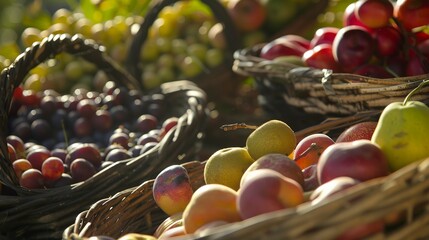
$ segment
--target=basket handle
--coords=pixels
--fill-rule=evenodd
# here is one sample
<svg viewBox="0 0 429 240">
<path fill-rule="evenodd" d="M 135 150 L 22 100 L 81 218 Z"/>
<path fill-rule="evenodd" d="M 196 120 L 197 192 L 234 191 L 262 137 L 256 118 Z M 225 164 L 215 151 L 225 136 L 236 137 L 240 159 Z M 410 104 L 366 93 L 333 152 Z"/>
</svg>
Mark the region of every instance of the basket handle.
<svg viewBox="0 0 429 240">
<path fill-rule="evenodd" d="M 88 61 L 95 64 L 99 69 L 104 71 L 110 78 L 119 84 L 127 87 L 131 89 L 142 89 L 139 83 L 136 79 L 105 53 L 105 47 L 92 40 L 84 38 L 80 35 L 56 34 L 52 34 L 40 41 L 35 43 L 18 56 L 12 64 L 1 72 L 0 79 L 0 91 L 1 95 L 0 102 L 0 168 L 0 179 L 5 185 L 16 186 L 17 180 L 13 170 L 12 165 L 8 160 L 7 153 L 8 153 L 6 139 L 8 116 L 14 91 L 24 80 L 29 71 L 41 63 L 63 52 L 79 56 Z"/>
<path fill-rule="evenodd" d="M 162 9 L 179 1 L 180 0 L 158 0 L 153 2 L 152 7 L 148 10 L 138 31 L 135 35 L 131 43 L 126 61 L 129 71 L 135 78 L 139 79 L 142 73 L 138 66 L 140 53 L 143 43 L 147 39 L 150 28 L 157 18 Z M 223 24 L 223 31 L 228 50 L 231 54 L 231 58 L 227 60 L 227 64 L 232 66 L 233 61 L 232 54 L 241 47 L 241 39 L 229 14 L 221 3 L 217 0 L 199 0 L 209 7 L 219 23 Z"/>
</svg>

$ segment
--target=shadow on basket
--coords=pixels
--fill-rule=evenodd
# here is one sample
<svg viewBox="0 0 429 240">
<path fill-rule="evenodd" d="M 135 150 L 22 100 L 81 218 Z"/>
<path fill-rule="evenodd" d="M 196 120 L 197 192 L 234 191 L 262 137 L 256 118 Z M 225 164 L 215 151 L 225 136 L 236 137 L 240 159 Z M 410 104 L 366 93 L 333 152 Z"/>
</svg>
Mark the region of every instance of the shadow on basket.
<svg viewBox="0 0 429 240">
<path fill-rule="evenodd" d="M 1 105 L 0 158 L 0 181 L 2 188 L 0 198 L 0 235 L 10 239 L 59 239 L 65 228 L 72 224 L 77 214 L 86 209 L 93 203 L 128 188 L 136 186 L 153 177 L 166 166 L 198 159 L 207 119 L 206 93 L 190 81 L 180 81 L 164 84 L 150 91 L 142 91 L 137 80 L 108 57 L 104 51 L 104 47 L 79 35 L 62 35 L 52 35 L 34 44 L 18 57 L 10 66 L 3 70 L 0 76 Z M 82 91 L 87 95 L 56 94 L 52 91 L 36 93 L 22 89 L 22 84 L 31 70 L 40 64 L 63 53 L 78 56 L 105 72 L 115 87 L 106 92 Z M 54 179 L 52 174 L 53 167 L 45 164 L 49 158 L 59 158 L 62 162 L 63 172 Z M 25 144 L 21 151 L 11 152 L 12 143 L 9 137 L 17 134 Z M 111 136 L 118 132 L 127 138 L 127 144 L 121 145 L 120 137 L 112 141 Z M 30 169 L 23 171 L 15 161 L 28 160 Z M 127 101 L 136 105 L 126 105 Z M 167 125 L 167 119 L 173 120 Z M 103 117 L 95 121 L 99 115 Z M 85 153 L 84 149 L 92 149 Z"/>
</svg>

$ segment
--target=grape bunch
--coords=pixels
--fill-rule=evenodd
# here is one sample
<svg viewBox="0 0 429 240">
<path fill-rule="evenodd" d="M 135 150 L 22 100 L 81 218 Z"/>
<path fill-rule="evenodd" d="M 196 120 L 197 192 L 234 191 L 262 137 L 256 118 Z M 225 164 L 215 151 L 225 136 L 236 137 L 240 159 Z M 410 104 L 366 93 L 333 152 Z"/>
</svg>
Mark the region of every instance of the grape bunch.
<svg viewBox="0 0 429 240">
<path fill-rule="evenodd" d="M 69 94 L 61 95 L 53 89 L 36 92 L 18 87 L 14 93 L 8 124 L 7 142 L 10 160 L 22 187 L 32 189 L 58 187 L 83 181 L 115 162 L 136 157 L 152 149 L 177 123 L 178 118 L 167 112 L 163 94 L 159 93 L 144 95 L 139 91 L 126 89 L 109 80 L 101 92 L 80 88 Z"/>
</svg>

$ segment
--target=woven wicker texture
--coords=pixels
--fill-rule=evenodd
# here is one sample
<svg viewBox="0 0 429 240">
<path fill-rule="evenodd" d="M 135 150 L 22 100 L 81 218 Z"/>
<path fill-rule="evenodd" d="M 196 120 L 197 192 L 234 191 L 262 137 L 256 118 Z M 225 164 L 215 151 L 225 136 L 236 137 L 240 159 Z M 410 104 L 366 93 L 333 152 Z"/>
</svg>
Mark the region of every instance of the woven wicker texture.
<svg viewBox="0 0 429 240">
<path fill-rule="evenodd" d="M 327 117 L 337 117 L 351 115 L 362 111 L 373 110 L 380 110 L 390 103 L 396 101 L 402 101 L 411 90 L 418 86 L 421 81 L 429 78 L 429 74 L 415 76 L 383 79 L 367 77 L 361 75 L 341 73 L 333 73 L 328 69 L 318 69 L 303 67 L 288 63 L 262 59 L 258 55 L 264 44 L 260 44 L 252 47 L 236 51 L 234 55 L 235 60 L 233 70 L 242 75 L 254 77 L 259 94 L 261 106 L 271 115 L 291 122 L 303 120 L 305 128 L 312 125 Z M 412 99 L 429 103 L 429 87 L 425 87 L 419 93 L 414 95 Z M 304 122 L 314 118 L 314 121 Z M 298 128 L 303 128 L 301 124 Z"/>
<path fill-rule="evenodd" d="M 195 159 L 206 123 L 207 116 L 206 103 L 206 95 L 201 89 L 191 82 L 187 81 L 180 81 L 162 85 L 159 89 L 147 94 L 163 94 L 168 114 L 179 117 L 179 121 L 175 129 L 171 131 L 150 151 L 138 157 L 116 162 L 109 167 L 102 170 L 86 181 L 69 186 L 49 189 L 30 190 L 20 187 L 8 157 L 6 140 L 8 113 L 13 91 L 24 79 L 29 70 L 46 60 L 54 57 L 61 52 L 65 52 L 79 56 L 93 63 L 108 74 L 111 79 L 130 88 L 140 89 L 137 82 L 133 77 L 107 57 L 103 51 L 103 47 L 96 44 L 92 41 L 79 36 L 59 35 L 52 35 L 42 41 L 36 43 L 17 58 L 10 67 L 1 72 L 0 80 L 1 86 L 0 90 L 2 95 L 0 113 L 1 132 L 0 141 L 0 180 L 4 187 L 16 194 L 8 195 L 0 195 L 0 233 L 11 239 L 59 239 L 64 229 L 72 223 L 77 215 L 98 200 L 111 196 L 120 191 L 138 185 L 147 180 L 153 178 L 158 171 L 174 163 L 181 163 Z"/>
</svg>

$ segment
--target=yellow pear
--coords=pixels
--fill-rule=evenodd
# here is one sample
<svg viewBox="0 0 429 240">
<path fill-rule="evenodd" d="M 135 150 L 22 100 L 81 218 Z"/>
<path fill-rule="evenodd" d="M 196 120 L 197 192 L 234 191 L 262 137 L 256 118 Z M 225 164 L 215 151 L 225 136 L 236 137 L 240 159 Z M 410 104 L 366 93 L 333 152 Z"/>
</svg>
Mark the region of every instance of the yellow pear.
<svg viewBox="0 0 429 240">
<path fill-rule="evenodd" d="M 429 157 L 429 107 L 423 103 L 418 101 L 404 101 L 404 103 L 400 102 L 395 102 L 390 104 L 384 108 L 380 116 L 379 121 L 373 134 L 371 141 L 379 146 L 384 153 L 389 163 L 391 170 L 395 171 L 413 162 Z"/>
<path fill-rule="evenodd" d="M 293 151 L 296 146 L 297 140 L 294 132 L 289 125 L 284 122 L 279 120 L 274 119 L 266 122 L 255 129 L 248 137 L 246 141 L 246 146 L 249 153 L 252 158 L 256 160 L 262 156 L 271 153 L 278 153 L 288 155 Z"/>
</svg>

